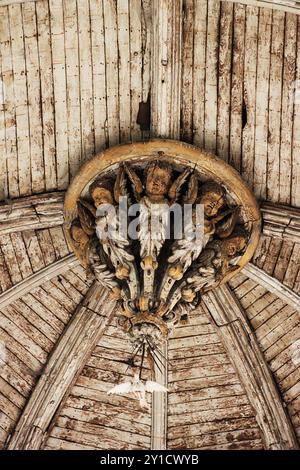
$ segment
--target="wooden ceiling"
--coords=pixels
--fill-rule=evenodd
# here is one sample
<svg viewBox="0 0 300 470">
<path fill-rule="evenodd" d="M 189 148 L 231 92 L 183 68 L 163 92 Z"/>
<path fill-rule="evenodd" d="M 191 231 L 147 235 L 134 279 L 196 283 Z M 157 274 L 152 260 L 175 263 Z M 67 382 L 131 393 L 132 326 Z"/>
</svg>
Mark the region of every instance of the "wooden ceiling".
<svg viewBox="0 0 300 470">
<path fill-rule="evenodd" d="M 6 354 L 0 362 L 0 443 L 2 448 L 89 449 L 147 449 L 154 448 L 231 449 L 296 448 L 300 438 L 300 97 L 296 87 L 300 87 L 300 31 L 299 2 L 191 0 L 0 0 L 1 107 L 0 122 L 0 338 Z M 152 399 L 152 415 L 141 411 L 136 400 L 105 394 L 110 387 L 131 374 L 125 363 L 131 348 L 103 291 L 100 299 L 93 282 L 71 254 L 64 235 L 62 213 L 64 191 L 82 162 L 109 146 L 128 141 L 147 140 L 150 136 L 180 139 L 208 149 L 236 167 L 261 202 L 264 224 L 260 244 L 252 263 L 227 286 L 212 293 L 190 317 L 189 323 L 180 325 L 164 350 L 169 358 L 161 377 L 170 390 L 167 399 Z"/>
</svg>

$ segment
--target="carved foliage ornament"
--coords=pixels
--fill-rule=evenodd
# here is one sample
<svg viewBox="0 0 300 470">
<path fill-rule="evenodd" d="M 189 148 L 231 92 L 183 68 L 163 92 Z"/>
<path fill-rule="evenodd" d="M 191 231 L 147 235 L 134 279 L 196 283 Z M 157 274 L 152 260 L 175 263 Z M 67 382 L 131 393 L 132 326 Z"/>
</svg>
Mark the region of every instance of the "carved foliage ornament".
<svg viewBox="0 0 300 470">
<path fill-rule="evenodd" d="M 69 241 L 80 261 L 98 281 L 102 285 L 108 288 L 119 303 L 124 326 L 130 334 L 134 342 L 149 351 L 158 345 L 162 336 L 167 336 L 190 308 L 195 308 L 202 294 L 224 282 L 237 273 L 251 258 L 257 245 L 260 231 L 260 213 L 254 197 L 237 172 L 223 161 L 199 149 L 181 142 L 166 140 L 155 140 L 147 143 L 128 144 L 108 149 L 83 165 L 68 189 L 65 201 L 65 222 Z"/>
</svg>

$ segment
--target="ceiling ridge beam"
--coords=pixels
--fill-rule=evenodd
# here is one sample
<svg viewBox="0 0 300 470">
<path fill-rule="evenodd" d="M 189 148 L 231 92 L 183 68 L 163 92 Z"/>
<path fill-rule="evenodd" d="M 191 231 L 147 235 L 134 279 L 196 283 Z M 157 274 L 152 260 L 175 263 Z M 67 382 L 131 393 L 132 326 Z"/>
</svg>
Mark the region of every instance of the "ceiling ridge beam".
<svg viewBox="0 0 300 470">
<path fill-rule="evenodd" d="M 292 306 L 295 310 L 300 311 L 300 296 L 295 292 L 286 286 L 281 282 L 253 264 L 249 263 L 240 271 L 245 275 L 251 279 L 255 281 L 260 285 L 266 288 L 270 292 L 274 294 L 288 305 Z"/>
<path fill-rule="evenodd" d="M 65 192 L 55 192 L 51 193 L 45 193 L 37 195 L 9 200 L 7 200 L 0 204 L 0 234 L 6 234 L 28 230 L 48 228 L 64 224 L 63 223 L 63 205 Z"/>
<path fill-rule="evenodd" d="M 94 348 L 102 336 L 115 311 L 116 301 L 110 299 L 110 292 L 95 282 L 89 290 L 84 299 L 77 308 L 62 335 L 56 344 L 45 368 L 25 407 L 9 442 L 7 448 L 12 450 L 23 449 L 40 449 L 47 438 L 49 426 L 60 405 L 68 394 Z"/>
<path fill-rule="evenodd" d="M 270 8 L 272 9 L 284 11 L 289 13 L 300 14 L 300 1 L 286 0 L 231 0 L 224 0 L 227 1 L 231 1 L 229 2 L 244 4 L 250 6 L 266 8 Z"/>
<path fill-rule="evenodd" d="M 71 268 L 80 265 L 79 261 L 74 254 L 70 254 L 49 265 L 35 273 L 25 278 L 21 281 L 2 293 L 0 296 L 0 310 L 17 300 L 21 297 L 32 291 L 43 283 L 65 272 Z"/>
<path fill-rule="evenodd" d="M 244 387 L 250 403 L 254 410 L 258 424 L 261 430 L 265 448 L 277 450 L 298 449 L 298 444 L 292 425 L 282 402 L 272 375 L 255 336 L 248 322 L 246 315 L 235 296 L 226 284 L 203 295 L 202 300 L 205 308 L 210 315 L 231 361 Z"/>
<path fill-rule="evenodd" d="M 277 205 L 269 203 L 263 203 L 259 206 L 262 212 L 263 222 L 263 234 L 281 238 L 284 240 L 292 241 L 296 243 L 300 243 L 300 209 L 298 208 L 290 207 L 282 205 Z"/>
</svg>

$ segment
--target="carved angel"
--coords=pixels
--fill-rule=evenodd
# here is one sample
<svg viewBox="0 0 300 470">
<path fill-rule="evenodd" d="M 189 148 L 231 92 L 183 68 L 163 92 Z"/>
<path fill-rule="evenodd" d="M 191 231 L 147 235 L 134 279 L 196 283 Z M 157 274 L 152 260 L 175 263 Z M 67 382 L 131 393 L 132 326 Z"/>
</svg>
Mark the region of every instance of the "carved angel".
<svg viewBox="0 0 300 470">
<path fill-rule="evenodd" d="M 138 287 L 136 269 L 134 263 L 134 257 L 129 251 L 130 242 L 127 238 L 127 226 L 125 235 L 120 228 L 120 219 L 121 215 L 117 204 L 122 196 L 128 196 L 126 189 L 126 182 L 124 169 L 120 167 L 116 180 L 116 182 L 112 191 L 107 183 L 96 181 L 90 186 L 90 194 L 97 209 L 95 223 L 97 236 L 102 246 L 105 253 L 110 259 L 115 269 L 115 274 L 118 279 L 127 281 L 129 287 L 131 299 L 137 297 Z M 108 210 L 102 211 L 103 207 Z"/>
<path fill-rule="evenodd" d="M 133 393 L 135 397 L 139 399 L 141 407 L 146 409 L 150 412 L 150 408 L 146 400 L 146 392 L 151 393 L 156 391 L 161 392 L 166 392 L 169 390 L 163 386 L 156 382 L 148 380 L 144 384 L 140 378 L 139 373 L 136 373 L 131 381 L 126 382 L 119 384 L 115 386 L 106 393 L 109 394 L 117 394 L 124 395 L 128 394 Z"/>
</svg>

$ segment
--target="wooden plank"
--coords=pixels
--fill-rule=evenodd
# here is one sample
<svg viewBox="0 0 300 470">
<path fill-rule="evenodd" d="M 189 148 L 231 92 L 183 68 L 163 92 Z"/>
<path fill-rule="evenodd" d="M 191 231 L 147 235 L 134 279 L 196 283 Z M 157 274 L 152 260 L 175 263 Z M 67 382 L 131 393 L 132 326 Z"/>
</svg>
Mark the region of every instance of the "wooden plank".
<svg viewBox="0 0 300 470">
<path fill-rule="evenodd" d="M 130 0 L 129 7 L 130 14 L 129 15 L 130 39 L 130 84 L 131 106 L 131 140 L 135 141 L 140 139 L 141 135 L 140 127 L 137 123 L 137 118 L 139 109 L 139 105 L 142 100 L 142 35 L 141 26 L 142 7 L 141 0 Z"/>
<path fill-rule="evenodd" d="M 233 21 L 233 4 L 226 2 L 221 2 L 220 25 L 220 36 L 218 78 L 218 112 L 217 135 L 217 154 L 227 162 L 229 154 L 230 130 L 230 102 L 231 80 L 232 43 Z"/>
<path fill-rule="evenodd" d="M 38 240 L 42 253 L 45 265 L 48 265 L 52 263 L 56 260 L 56 256 L 49 230 L 45 229 L 41 230 L 37 230 L 36 233 Z"/>
<path fill-rule="evenodd" d="M 1 83 L 3 95 L 2 110 L 4 114 L 4 127 L 2 131 L 2 136 L 5 140 L 5 147 L 1 156 L 1 168 L 3 171 L 1 174 L 2 187 L 1 192 L 1 199 L 8 197 L 8 192 L 11 197 L 19 197 L 18 166 L 17 148 L 16 125 L 16 117 L 14 89 L 14 80 L 12 60 L 10 25 L 8 8 L 1 8 L 0 13 L 0 19 L 2 27 L 0 29 L 1 72 Z"/>
<path fill-rule="evenodd" d="M 234 22 L 233 39 L 232 62 L 231 102 L 230 115 L 230 150 L 229 161 L 233 167 L 240 172 L 242 167 L 242 134 L 243 92 L 244 67 L 245 43 L 245 14 L 246 6 L 237 4 L 234 7 Z"/>
<path fill-rule="evenodd" d="M 26 71 L 22 17 L 22 12 L 21 5 L 17 4 L 9 6 L 10 29 L 13 64 L 14 87 L 16 110 L 17 141 L 18 161 L 18 174 L 20 195 L 27 195 L 31 193 L 31 172 L 29 137 L 28 102 L 27 88 Z"/>
<path fill-rule="evenodd" d="M 258 199 L 266 199 L 267 165 L 268 131 L 268 100 L 269 90 L 270 68 L 270 53 L 271 33 L 272 11 L 267 9 L 260 9 L 259 12 L 258 39 L 257 60 L 256 95 L 255 137 L 254 177 L 254 193 Z"/>
<path fill-rule="evenodd" d="M 64 189 L 68 186 L 69 180 L 69 168 L 68 145 L 68 134 L 67 101 L 66 78 L 65 49 L 64 26 L 63 4 L 61 0 L 49 0 L 50 16 L 51 43 L 53 70 L 54 103 L 55 117 L 56 158 L 57 184 L 57 189 Z"/>
<path fill-rule="evenodd" d="M 212 0 L 208 2 L 207 19 L 207 31 L 206 54 L 206 69 L 205 92 L 205 118 L 204 141 L 205 149 L 213 153 L 216 153 L 217 121 L 217 102 L 218 66 L 218 55 L 219 33 L 220 2 L 216 0 Z"/>
<path fill-rule="evenodd" d="M 102 291 L 99 297 L 99 287 L 96 283 L 90 290 L 84 301 L 75 312 L 72 319 L 54 350 L 20 419 L 8 446 L 9 449 L 40 448 L 46 431 L 65 394 L 81 370 L 94 345 L 98 342 L 113 312 L 116 303 L 108 300 L 109 294 Z"/>
<path fill-rule="evenodd" d="M 287 268 L 288 267 L 294 245 L 294 243 L 289 241 L 287 241 L 282 245 L 274 272 L 274 277 L 280 281 L 283 282 Z"/>
<path fill-rule="evenodd" d="M 193 82 L 192 84 L 193 75 L 194 43 L 194 26 L 195 4 L 194 0 L 185 0 L 183 4 L 184 14 L 182 30 L 183 51 L 182 64 L 182 77 L 181 96 L 182 94 L 181 102 L 181 137 L 183 141 L 192 143 L 193 139 Z"/>
<path fill-rule="evenodd" d="M 151 133 L 153 137 L 160 137 L 178 139 L 180 136 L 180 100 L 181 78 L 182 36 L 181 32 L 182 24 L 182 0 L 177 0 L 173 2 L 169 0 L 154 0 L 152 4 L 153 6 L 153 27 L 152 66 L 151 111 Z"/>
<path fill-rule="evenodd" d="M 194 42 L 193 75 L 193 122 L 194 144 L 200 147 L 204 147 L 205 110 L 205 85 L 206 71 L 205 67 L 206 59 L 207 12 L 207 0 L 196 0 L 195 5 L 194 34 Z"/>
<path fill-rule="evenodd" d="M 106 139 L 105 124 L 107 117 L 106 90 L 105 52 L 104 39 L 104 22 L 102 0 L 90 0 L 91 33 L 92 61 L 93 85 L 94 113 L 95 152 L 97 153 L 104 149 L 106 145 Z"/>
<path fill-rule="evenodd" d="M 8 204 L 0 204 L 0 230 L 1 234 L 7 234 L 15 231 L 19 232 L 25 230 L 37 229 L 60 225 L 63 223 L 63 205 L 64 193 L 58 192 L 53 193 L 47 193 L 37 196 L 32 196 L 9 201 Z"/>
<path fill-rule="evenodd" d="M 300 261 L 300 245 L 298 244 L 294 244 L 294 245 L 288 265 L 286 268 L 286 270 L 283 281 L 284 284 L 291 289 L 294 287 L 297 275 L 299 271 Z"/>
<path fill-rule="evenodd" d="M 277 261 L 282 245 L 282 240 L 279 239 L 274 237 L 271 241 L 269 247 L 268 251 L 266 255 L 265 261 L 263 265 L 263 269 L 267 274 L 272 275 L 274 271 Z"/>
<path fill-rule="evenodd" d="M 297 16 L 288 13 L 286 14 L 285 33 L 284 62 L 283 67 L 282 109 L 281 120 L 281 140 L 280 157 L 279 202 L 286 204 L 290 203 L 291 189 L 292 157 L 293 114 L 294 98 L 296 59 L 297 25 Z"/>
<path fill-rule="evenodd" d="M 23 23 L 25 55 L 27 86 L 29 125 L 30 154 L 31 168 L 31 185 L 32 193 L 37 193 L 45 191 L 44 172 L 43 147 L 42 119 L 41 114 L 41 90 L 40 83 L 39 54 L 37 40 L 37 28 L 36 26 L 37 20 L 35 8 L 35 3 L 27 3 L 22 5 Z"/>
<path fill-rule="evenodd" d="M 0 176 L 0 200 L 7 199 L 8 197 L 8 174 L 7 163 L 6 150 L 5 127 L 5 111 L 6 91 L 3 79 L 3 72 L 2 59 L 0 62 L 0 125 Z M 0 38 L 0 53 L 1 51 L 1 36 Z M 2 25 L 2 15 L 0 19 Z"/>
<path fill-rule="evenodd" d="M 13 284 L 15 284 L 21 281 L 22 280 L 22 276 L 20 272 L 15 254 L 9 235 L 2 235 L 0 239 L 0 243 L 1 249 L 5 259 L 7 268 L 9 272 L 10 277 Z"/>
<path fill-rule="evenodd" d="M 272 18 L 272 29 L 271 52 L 270 75 L 269 103 L 268 146 L 267 175 L 267 197 L 269 200 L 278 201 L 279 197 L 280 146 L 281 112 L 282 75 L 283 65 L 284 36 L 285 22 L 285 14 L 281 11 L 274 11 Z"/>
<path fill-rule="evenodd" d="M 36 236 L 35 231 L 28 230 L 28 231 L 23 232 L 23 239 L 26 246 L 26 249 L 29 256 L 33 272 L 35 272 L 39 271 L 45 267 L 45 265 L 40 247 L 38 240 Z"/>
<path fill-rule="evenodd" d="M 106 86 L 107 116 L 107 128 L 109 143 L 109 147 L 119 143 L 119 108 L 118 95 L 119 91 L 118 74 L 118 55 L 117 32 L 117 24 L 116 3 L 112 0 L 108 0 L 103 3 L 104 32 L 105 56 Z"/>
<path fill-rule="evenodd" d="M 78 170 L 82 159 L 81 138 L 81 119 L 80 86 L 80 74 L 83 66 L 79 62 L 78 36 L 81 25 L 78 22 L 77 14 L 79 13 L 76 0 L 72 0 L 63 3 L 64 25 L 65 46 L 66 68 L 67 94 L 67 110 L 68 132 L 69 167 L 70 177 L 74 176 Z M 87 42 L 86 46 L 87 50 L 89 46 Z M 79 6 L 83 3 L 79 1 Z M 82 10 L 79 14 L 83 15 Z M 89 81 L 87 86 L 90 86 Z"/>
<path fill-rule="evenodd" d="M 131 109 L 131 100 L 133 100 L 132 105 L 136 107 L 138 97 L 139 89 L 135 90 L 135 86 L 139 86 L 140 76 L 141 71 L 140 56 L 139 50 L 135 51 L 138 46 L 139 37 L 141 32 L 139 28 L 136 32 L 135 26 L 140 27 L 140 20 L 141 10 L 134 11 L 139 6 L 135 4 L 131 6 L 127 0 L 117 2 L 118 47 L 119 61 L 118 73 L 119 75 L 119 83 L 122 85 L 118 95 L 119 103 L 119 115 L 120 137 L 120 142 L 129 142 L 131 134 L 131 124 L 130 120 L 131 112 L 128 111 Z M 134 120 L 132 126 L 134 130 L 132 134 L 139 131 Z M 137 115 L 132 114 L 135 121 Z M 131 19 L 131 24 L 129 24 L 129 15 Z M 131 13 L 133 14 L 134 18 L 131 18 Z M 132 46 L 130 39 L 132 36 Z M 132 53 L 130 49 L 132 47 Z"/>
<path fill-rule="evenodd" d="M 62 258 L 70 253 L 66 240 L 63 227 L 61 226 L 56 226 L 58 227 L 53 227 L 49 229 L 50 234 L 52 241 L 52 242 L 56 255 L 57 258 Z"/>
<path fill-rule="evenodd" d="M 91 157 L 94 153 L 95 145 L 94 146 L 93 115 L 93 95 L 92 69 L 91 46 L 90 15 L 89 6 L 89 0 L 82 0 L 77 3 L 78 25 L 79 57 L 80 71 L 80 99 L 81 121 L 82 160 L 85 161 Z"/>
<path fill-rule="evenodd" d="M 300 121 L 300 49 L 299 45 L 300 43 L 300 23 L 298 17 L 297 36 L 297 52 L 296 73 L 296 77 L 294 93 L 295 93 L 294 97 L 295 99 L 294 104 L 293 127 L 292 159 L 292 178 L 291 201 L 291 205 L 299 207 L 300 205 L 300 197 L 298 188 L 300 184 Z"/>
<path fill-rule="evenodd" d="M 10 237 L 14 250 L 20 271 L 23 279 L 24 279 L 29 276 L 33 273 L 29 257 L 28 256 L 25 244 L 21 233 L 11 233 Z"/>
<path fill-rule="evenodd" d="M 203 301 L 218 325 L 223 325 L 223 327 L 216 327 L 222 338 L 223 343 L 244 386 L 250 402 L 255 411 L 258 424 L 262 433 L 266 448 L 276 449 L 287 448 L 293 449 L 298 447 L 292 426 L 287 415 L 280 397 L 274 384 L 266 361 L 259 347 L 255 336 L 248 325 L 245 314 L 234 295 L 227 286 L 222 286 L 204 295 Z"/>
<path fill-rule="evenodd" d="M 43 133 L 43 151 L 45 178 L 45 187 L 46 191 L 52 191 L 57 188 L 56 157 L 55 134 L 54 98 L 53 70 L 52 63 L 52 57 L 50 37 L 50 18 L 48 4 L 46 1 L 36 2 L 37 33 L 38 31 L 38 47 L 41 89 L 41 102 Z"/>
</svg>

